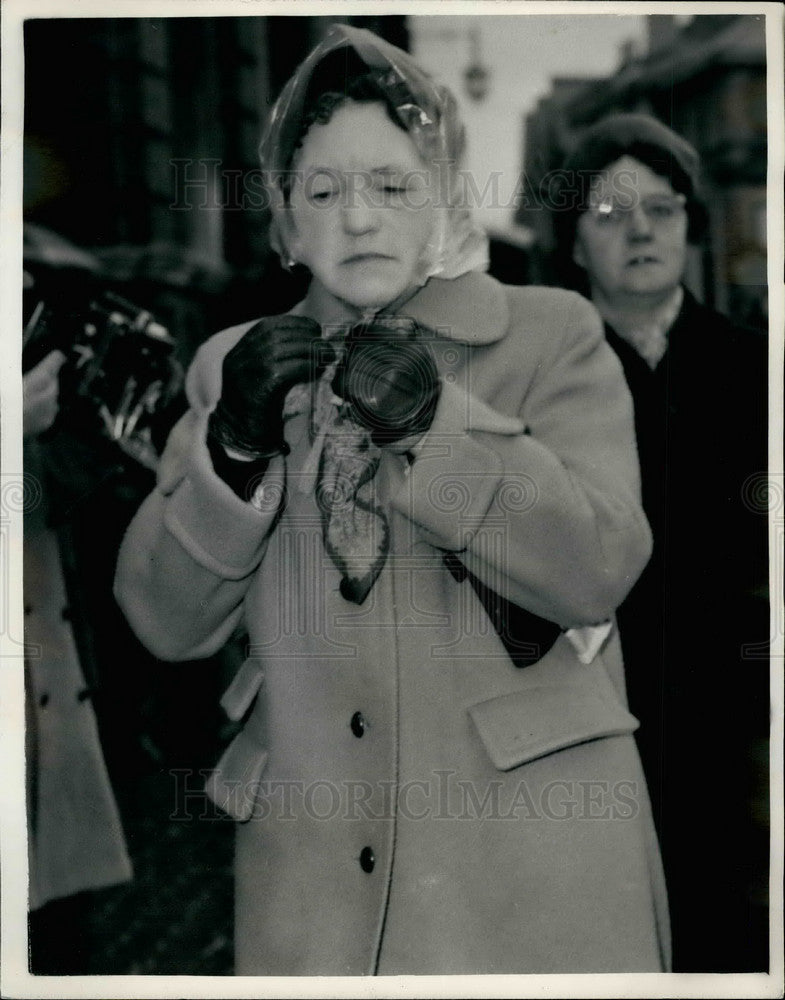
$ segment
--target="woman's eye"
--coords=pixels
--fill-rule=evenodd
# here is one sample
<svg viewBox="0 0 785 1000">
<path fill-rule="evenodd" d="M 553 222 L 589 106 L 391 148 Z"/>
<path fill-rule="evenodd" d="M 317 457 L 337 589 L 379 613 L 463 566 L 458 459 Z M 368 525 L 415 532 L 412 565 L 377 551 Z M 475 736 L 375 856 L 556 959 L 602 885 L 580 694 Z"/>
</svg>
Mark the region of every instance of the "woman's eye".
<svg viewBox="0 0 785 1000">
<path fill-rule="evenodd" d="M 330 190 L 325 190 L 321 191 L 312 191 L 310 196 L 312 201 L 320 202 L 324 202 L 328 200 L 333 197 L 333 192 Z"/>
<path fill-rule="evenodd" d="M 405 189 L 402 185 L 392 182 L 388 182 L 377 185 L 376 189 L 377 195 L 382 203 L 400 198 Z"/>
</svg>

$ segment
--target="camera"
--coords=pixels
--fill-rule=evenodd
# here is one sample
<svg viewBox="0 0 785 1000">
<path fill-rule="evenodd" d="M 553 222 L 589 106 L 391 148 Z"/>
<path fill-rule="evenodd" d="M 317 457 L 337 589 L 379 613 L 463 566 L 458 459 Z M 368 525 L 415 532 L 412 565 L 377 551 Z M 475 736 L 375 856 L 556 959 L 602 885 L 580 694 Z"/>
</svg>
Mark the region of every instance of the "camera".
<svg viewBox="0 0 785 1000">
<path fill-rule="evenodd" d="M 350 402 L 359 421 L 371 430 L 373 439 L 377 444 L 390 443 L 412 434 L 423 434 L 430 425 L 439 390 L 438 375 L 432 350 L 415 321 L 409 317 L 379 316 L 372 320 L 354 325 L 347 335 L 344 355 L 333 382 L 333 388 L 338 396 Z"/>
<path fill-rule="evenodd" d="M 110 291 L 100 291 L 81 302 L 64 300 L 57 304 L 43 299 L 36 303 L 24 330 L 22 360 L 23 373 L 29 371 L 53 350 L 61 350 L 66 357 L 59 376 L 59 412 L 55 427 L 97 432 L 117 445 L 123 452 L 150 469 L 157 467 L 158 451 L 156 430 L 183 386 L 183 369 L 174 356 L 175 342 L 167 329 L 148 312 Z"/>
</svg>

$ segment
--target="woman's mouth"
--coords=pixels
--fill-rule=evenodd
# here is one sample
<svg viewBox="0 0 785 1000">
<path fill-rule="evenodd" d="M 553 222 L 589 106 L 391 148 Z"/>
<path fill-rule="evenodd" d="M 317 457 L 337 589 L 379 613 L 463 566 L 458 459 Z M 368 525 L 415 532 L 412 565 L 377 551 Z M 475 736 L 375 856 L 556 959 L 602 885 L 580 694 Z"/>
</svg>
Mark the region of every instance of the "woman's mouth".
<svg viewBox="0 0 785 1000">
<path fill-rule="evenodd" d="M 381 253 L 371 252 L 366 252 L 351 255 L 340 262 L 344 265 L 378 261 L 392 261 L 396 259 L 393 256 Z"/>
<path fill-rule="evenodd" d="M 633 267 L 650 264 L 659 264 L 660 262 L 659 258 L 648 254 L 639 254 L 629 259 L 627 263 L 627 267 Z"/>
</svg>

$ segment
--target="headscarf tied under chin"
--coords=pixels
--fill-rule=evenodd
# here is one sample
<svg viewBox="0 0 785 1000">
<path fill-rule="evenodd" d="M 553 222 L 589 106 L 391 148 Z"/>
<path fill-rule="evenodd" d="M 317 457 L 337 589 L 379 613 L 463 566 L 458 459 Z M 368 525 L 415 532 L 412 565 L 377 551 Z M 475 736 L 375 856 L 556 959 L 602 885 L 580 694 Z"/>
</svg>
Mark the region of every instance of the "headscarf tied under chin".
<svg viewBox="0 0 785 1000">
<path fill-rule="evenodd" d="M 380 71 L 378 81 L 426 165 L 432 167 L 433 196 L 437 220 L 418 277 L 422 285 L 431 277 L 454 278 L 473 270 L 486 270 L 488 265 L 487 239 L 482 231 L 474 226 L 458 174 L 466 142 L 455 99 L 448 89 L 434 82 L 407 53 L 368 31 L 342 24 L 334 24 L 289 80 L 275 103 L 260 145 L 260 159 L 272 210 L 271 243 L 285 263 L 288 257 L 288 236 L 292 225 L 284 192 L 284 180 L 292 168 L 293 155 L 302 137 L 303 111 L 315 96 L 328 91 L 344 91 L 347 78 L 372 70 Z"/>
<path fill-rule="evenodd" d="M 450 280 L 472 270 L 486 270 L 488 263 L 487 241 L 481 230 L 475 228 L 461 190 L 459 171 L 464 149 L 464 134 L 453 95 L 435 82 L 404 52 L 364 29 L 335 24 L 289 80 L 275 104 L 259 150 L 272 210 L 271 243 L 286 265 L 293 224 L 285 195 L 286 182 L 302 133 L 303 112 L 320 95 L 328 91 L 344 93 L 346 80 L 369 71 L 378 71 L 377 81 L 430 172 L 436 220 L 416 277 L 421 286 L 434 276 Z M 369 594 L 384 565 L 389 547 L 389 527 L 386 514 L 376 495 L 376 474 L 383 452 L 372 442 L 370 432 L 354 420 L 349 406 L 332 395 L 333 364 L 315 386 L 295 386 L 287 396 L 284 417 L 309 409 L 312 447 L 299 480 L 302 491 L 313 491 L 322 515 L 324 546 L 341 574 L 341 593 L 348 600 L 360 605 Z M 387 304 L 395 312 L 396 304 Z"/>
</svg>

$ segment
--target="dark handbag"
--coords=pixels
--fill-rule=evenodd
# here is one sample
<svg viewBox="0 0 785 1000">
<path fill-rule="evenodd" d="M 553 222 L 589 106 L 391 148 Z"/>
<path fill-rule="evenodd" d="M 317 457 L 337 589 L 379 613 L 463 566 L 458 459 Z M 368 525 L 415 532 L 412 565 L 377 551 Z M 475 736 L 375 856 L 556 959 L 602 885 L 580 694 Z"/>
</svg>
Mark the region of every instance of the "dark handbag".
<svg viewBox="0 0 785 1000">
<path fill-rule="evenodd" d="M 513 665 L 517 668 L 528 667 L 538 662 L 552 647 L 563 631 L 560 626 L 525 609 L 502 597 L 473 575 L 453 553 L 444 553 L 443 563 L 457 582 L 468 580 L 477 595 L 506 650 Z"/>
</svg>

